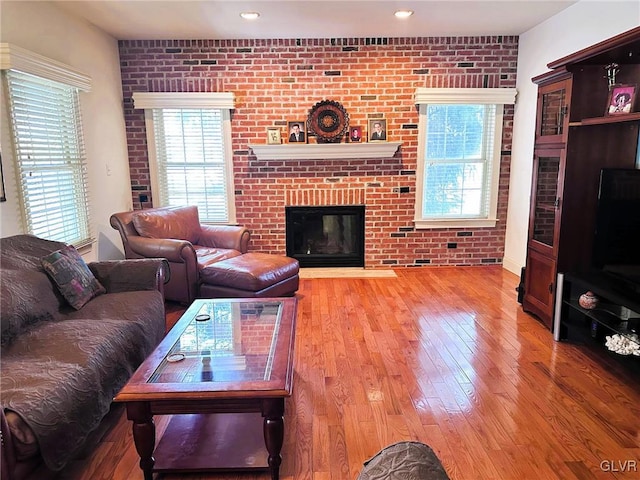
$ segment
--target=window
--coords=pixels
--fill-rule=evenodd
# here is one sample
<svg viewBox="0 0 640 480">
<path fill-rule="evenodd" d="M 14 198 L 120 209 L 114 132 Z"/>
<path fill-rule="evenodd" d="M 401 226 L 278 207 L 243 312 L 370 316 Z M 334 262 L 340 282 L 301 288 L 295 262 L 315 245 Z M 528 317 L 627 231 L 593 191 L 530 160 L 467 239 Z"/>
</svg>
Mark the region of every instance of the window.
<svg viewBox="0 0 640 480">
<path fill-rule="evenodd" d="M 185 93 L 180 94 L 134 93 L 135 108 L 145 108 L 145 113 L 154 206 L 197 205 L 201 221 L 208 223 L 235 223 L 235 206 L 230 126 L 230 110 L 233 106 L 233 96 L 229 94 Z"/>
<path fill-rule="evenodd" d="M 91 241 L 87 184 L 86 162 L 81 122 L 78 84 L 88 90 L 88 79 L 71 71 L 66 71 L 58 64 L 20 49 L 3 44 L 2 49 L 14 65 L 3 64 L 8 97 L 8 105 L 22 214 L 26 232 L 40 237 L 72 244 L 78 247 L 90 245 Z"/>
<path fill-rule="evenodd" d="M 420 111 L 418 158 L 418 173 L 415 223 L 417 228 L 443 228 L 455 226 L 495 226 L 496 221 L 498 185 L 502 134 L 502 112 L 504 103 L 513 103 L 515 96 L 514 89 L 417 89 L 416 98 Z"/>
</svg>

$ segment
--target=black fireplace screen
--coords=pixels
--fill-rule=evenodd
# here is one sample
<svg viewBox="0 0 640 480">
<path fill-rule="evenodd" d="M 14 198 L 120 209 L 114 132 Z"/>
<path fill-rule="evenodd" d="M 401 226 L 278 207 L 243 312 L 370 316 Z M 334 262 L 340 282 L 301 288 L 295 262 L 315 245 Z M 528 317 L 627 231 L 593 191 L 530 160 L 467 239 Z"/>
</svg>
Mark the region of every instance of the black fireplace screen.
<svg viewBox="0 0 640 480">
<path fill-rule="evenodd" d="M 286 247 L 288 256 L 299 260 L 301 267 L 320 267 L 353 266 L 364 267 L 364 206 L 326 206 L 322 207 L 286 207 Z"/>
</svg>

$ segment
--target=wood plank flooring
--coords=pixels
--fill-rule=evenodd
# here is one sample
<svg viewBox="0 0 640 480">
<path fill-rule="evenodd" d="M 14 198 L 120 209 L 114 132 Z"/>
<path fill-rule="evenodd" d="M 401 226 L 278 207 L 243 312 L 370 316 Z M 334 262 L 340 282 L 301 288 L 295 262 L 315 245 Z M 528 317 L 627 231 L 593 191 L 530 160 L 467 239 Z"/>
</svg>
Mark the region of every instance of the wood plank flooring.
<svg viewBox="0 0 640 480">
<path fill-rule="evenodd" d="M 294 394 L 286 403 L 286 429 L 281 476 L 282 480 L 355 480 L 365 460 L 387 445 L 402 440 L 419 440 L 433 447 L 452 480 L 516 479 L 565 480 L 640 479 L 640 387 L 637 376 L 606 356 L 597 357 L 578 345 L 554 342 L 551 333 L 537 320 L 523 312 L 516 300 L 517 277 L 497 266 L 464 268 L 438 267 L 396 270 L 397 278 L 302 279 L 299 294 Z M 120 405 L 110 415 L 97 445 L 63 471 L 59 478 L 70 480 L 142 480 L 129 424 Z M 167 480 L 268 479 L 268 474 L 175 474 L 159 477 Z M 169 306 L 167 319 L 174 324 L 183 309 Z M 167 418 L 156 418 L 159 433 L 166 427 Z"/>
</svg>

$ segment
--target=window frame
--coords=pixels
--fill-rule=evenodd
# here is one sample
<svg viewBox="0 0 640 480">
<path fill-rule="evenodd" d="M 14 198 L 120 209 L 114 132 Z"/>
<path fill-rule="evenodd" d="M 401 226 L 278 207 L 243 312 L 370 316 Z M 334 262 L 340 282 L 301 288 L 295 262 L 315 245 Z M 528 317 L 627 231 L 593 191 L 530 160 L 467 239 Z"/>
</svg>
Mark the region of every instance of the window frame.
<svg viewBox="0 0 640 480">
<path fill-rule="evenodd" d="M 202 219 L 202 223 L 209 224 L 237 224 L 233 164 L 233 156 L 231 122 L 231 111 L 234 107 L 234 94 L 227 92 L 199 93 L 168 92 L 133 92 L 134 108 L 144 110 L 152 200 L 153 207 L 165 207 L 160 201 L 162 197 L 160 184 L 154 120 L 154 110 L 163 109 L 193 109 L 197 110 L 210 109 L 220 109 L 222 119 L 222 140 L 224 147 L 224 163 L 227 198 L 227 217 L 226 221 L 214 222 L 207 219 Z"/>
<path fill-rule="evenodd" d="M 415 102 L 419 109 L 415 210 L 414 215 L 414 224 L 416 229 L 426 229 L 460 227 L 495 227 L 497 220 L 497 210 L 504 121 L 503 115 L 504 105 L 515 103 L 516 95 L 516 89 L 510 88 L 417 88 L 415 94 Z M 489 206 L 487 216 L 478 217 L 434 218 L 422 218 L 424 195 L 424 182 L 426 153 L 427 111 L 428 106 L 433 104 L 466 105 L 495 105 L 496 109 L 494 130 L 493 149 L 490 160 L 491 173 L 486 186 L 489 191 L 483 191 L 483 195 L 489 195 Z"/>
<path fill-rule="evenodd" d="M 84 144 L 83 121 L 80 94 L 91 91 L 91 78 L 79 71 L 65 64 L 8 43 L 0 43 L 0 68 L 2 75 L 3 88 L 7 95 L 7 112 L 11 134 L 11 143 L 19 206 L 23 231 L 30 234 L 43 235 L 33 230 L 32 225 L 39 217 L 32 217 L 28 205 L 30 201 L 24 187 L 22 171 L 24 167 L 19 156 L 19 147 L 16 143 L 18 134 L 15 127 L 12 94 L 8 79 L 3 73 L 10 72 L 33 76 L 37 82 L 49 82 L 57 84 L 56 88 L 61 87 L 68 90 L 72 98 L 70 106 L 73 112 L 73 122 L 75 132 L 74 141 L 77 147 L 74 171 L 81 181 L 72 183 L 74 209 L 68 210 L 78 214 L 74 221 L 78 228 L 73 230 L 75 238 L 65 237 L 52 239 L 71 244 L 80 249 L 89 249 L 95 241 L 89 206 L 90 194 L 88 182 L 87 157 Z M 46 211 L 42 216 L 46 218 Z M 64 168 L 65 172 L 70 168 Z"/>
</svg>

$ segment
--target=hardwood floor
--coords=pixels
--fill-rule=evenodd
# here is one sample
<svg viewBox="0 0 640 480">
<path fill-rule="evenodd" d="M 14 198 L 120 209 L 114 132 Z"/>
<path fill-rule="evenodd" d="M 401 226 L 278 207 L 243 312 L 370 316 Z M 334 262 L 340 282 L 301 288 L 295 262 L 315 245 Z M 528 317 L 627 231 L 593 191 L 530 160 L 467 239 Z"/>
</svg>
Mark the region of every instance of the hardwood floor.
<svg viewBox="0 0 640 480">
<path fill-rule="evenodd" d="M 561 480 L 584 479 L 640 479 L 640 387 L 638 377 L 605 356 L 597 358 L 578 345 L 554 342 L 551 333 L 537 320 L 523 312 L 516 300 L 517 277 L 497 266 L 490 267 L 397 269 L 397 278 L 355 279 L 302 279 L 299 293 L 294 394 L 286 403 L 286 429 L 281 478 L 287 480 L 355 480 L 365 460 L 390 443 L 410 439 L 424 442 L 434 449 L 452 480 L 517 479 Z M 142 480 L 129 424 L 120 408 L 114 410 L 97 446 L 59 475 L 65 480 Z M 268 479 L 268 474 L 164 475 L 165 480 Z M 174 307 L 168 310 L 168 321 L 174 323 L 182 311 Z M 166 418 L 157 418 L 158 432 L 166 426 Z"/>
</svg>

